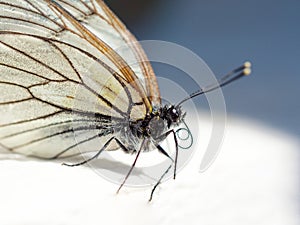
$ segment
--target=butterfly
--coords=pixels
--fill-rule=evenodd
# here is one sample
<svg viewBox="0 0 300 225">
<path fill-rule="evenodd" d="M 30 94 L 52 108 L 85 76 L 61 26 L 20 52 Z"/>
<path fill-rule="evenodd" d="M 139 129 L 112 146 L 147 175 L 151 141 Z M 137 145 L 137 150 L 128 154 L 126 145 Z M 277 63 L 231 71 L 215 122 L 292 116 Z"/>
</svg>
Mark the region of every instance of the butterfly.
<svg viewBox="0 0 300 225">
<path fill-rule="evenodd" d="M 180 125 L 184 123 L 185 114 L 182 108 L 182 104 L 192 98 L 216 89 L 250 73 L 250 63 L 246 63 L 222 78 L 217 83 L 197 91 L 176 104 L 163 105 L 156 77 L 144 51 L 135 38 L 102 0 L 0 0 L 1 11 L 0 18 L 0 119 L 0 146 L 13 152 L 45 159 L 54 159 L 72 156 L 89 152 L 96 152 L 93 156 L 75 164 L 64 164 L 70 166 L 79 166 L 99 157 L 103 151 L 122 149 L 126 153 L 136 154 L 135 160 L 118 190 L 122 188 L 133 169 L 141 152 L 155 149 L 171 160 L 170 165 L 163 173 L 152 189 L 150 201 L 155 190 L 174 164 L 174 180 L 176 175 L 176 169 L 179 146 L 177 132 Z M 175 158 L 171 157 L 160 144 L 170 136 L 175 140 Z"/>
</svg>

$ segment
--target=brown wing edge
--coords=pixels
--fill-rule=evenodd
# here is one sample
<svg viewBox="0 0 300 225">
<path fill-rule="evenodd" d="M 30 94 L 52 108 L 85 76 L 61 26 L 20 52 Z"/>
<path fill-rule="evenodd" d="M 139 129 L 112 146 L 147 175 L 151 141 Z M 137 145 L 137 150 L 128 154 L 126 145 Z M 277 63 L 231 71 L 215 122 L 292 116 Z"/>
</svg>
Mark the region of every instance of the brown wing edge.
<svg viewBox="0 0 300 225">
<path fill-rule="evenodd" d="M 147 114 L 152 112 L 152 105 L 149 98 L 147 96 L 143 87 L 135 74 L 132 70 L 120 55 L 115 52 L 110 46 L 97 37 L 90 31 L 86 28 L 78 21 L 67 11 L 63 8 L 56 2 L 50 0 L 46 0 L 48 3 L 50 8 L 54 8 L 56 10 L 68 20 L 81 34 L 87 41 L 95 47 L 102 53 L 106 55 L 117 67 L 121 72 L 127 80 L 130 85 L 131 85 L 138 91 L 142 98 L 147 110 Z"/>
<path fill-rule="evenodd" d="M 151 101 L 153 105 L 159 105 L 161 104 L 161 100 L 159 88 L 155 74 L 149 60 L 140 44 L 134 36 L 126 27 L 122 22 L 110 9 L 104 2 L 103 0 L 95 0 L 98 4 L 103 10 L 109 18 L 111 21 L 114 27 L 120 34 L 131 48 L 138 60 L 143 72 L 144 77 L 145 76 L 147 88 L 147 92 Z"/>
</svg>

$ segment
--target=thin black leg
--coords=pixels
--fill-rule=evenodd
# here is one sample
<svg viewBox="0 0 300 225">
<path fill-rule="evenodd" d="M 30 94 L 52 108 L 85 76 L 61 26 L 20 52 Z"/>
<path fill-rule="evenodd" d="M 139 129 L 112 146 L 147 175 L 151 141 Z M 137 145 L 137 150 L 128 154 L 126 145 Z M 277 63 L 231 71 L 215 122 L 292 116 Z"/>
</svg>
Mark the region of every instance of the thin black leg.
<svg viewBox="0 0 300 225">
<path fill-rule="evenodd" d="M 175 131 L 173 130 L 171 130 L 163 134 L 156 139 L 157 142 L 159 142 L 166 139 L 171 133 L 173 134 L 175 145 L 175 157 L 174 168 L 174 172 L 173 179 L 177 178 L 176 177 L 177 166 L 178 154 L 178 142 Z"/>
<path fill-rule="evenodd" d="M 149 199 L 149 203 L 152 200 L 154 192 L 158 186 L 161 182 L 165 175 L 168 173 L 172 166 L 174 162 L 174 161 L 169 155 L 160 145 L 156 145 L 157 148 L 159 152 L 160 152 L 170 159 L 171 161 L 171 163 L 164 173 L 162 175 L 155 185 L 154 186 L 151 192 L 150 198 Z"/>
<path fill-rule="evenodd" d="M 87 163 L 92 160 L 96 159 L 107 147 L 114 139 L 120 146 L 124 151 L 128 151 L 127 149 L 117 138 L 113 137 L 111 138 L 110 138 L 100 150 L 92 157 L 81 162 L 74 164 L 70 164 L 64 163 L 61 165 L 72 167 L 79 166 Z"/>
<path fill-rule="evenodd" d="M 118 189 L 116 193 L 118 194 L 121 189 L 125 183 L 132 171 L 134 167 L 141 152 L 144 147 L 144 145 L 146 141 L 146 139 L 143 139 L 142 143 L 138 152 L 137 153 L 136 157 L 131 167 L 122 183 Z"/>
</svg>

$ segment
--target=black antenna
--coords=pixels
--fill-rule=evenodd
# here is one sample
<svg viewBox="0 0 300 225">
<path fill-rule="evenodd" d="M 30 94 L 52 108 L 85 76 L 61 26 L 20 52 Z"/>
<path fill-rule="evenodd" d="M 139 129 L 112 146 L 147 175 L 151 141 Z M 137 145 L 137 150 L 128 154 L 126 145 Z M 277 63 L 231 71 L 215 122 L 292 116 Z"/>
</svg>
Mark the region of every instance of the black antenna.
<svg viewBox="0 0 300 225">
<path fill-rule="evenodd" d="M 250 74 L 251 72 L 251 63 L 249 62 L 245 62 L 243 65 L 233 70 L 218 80 L 216 84 L 210 85 L 193 93 L 188 97 L 179 102 L 177 105 L 178 106 L 185 102 L 186 101 L 191 99 L 202 94 L 207 93 L 224 86 L 242 77 Z"/>
</svg>

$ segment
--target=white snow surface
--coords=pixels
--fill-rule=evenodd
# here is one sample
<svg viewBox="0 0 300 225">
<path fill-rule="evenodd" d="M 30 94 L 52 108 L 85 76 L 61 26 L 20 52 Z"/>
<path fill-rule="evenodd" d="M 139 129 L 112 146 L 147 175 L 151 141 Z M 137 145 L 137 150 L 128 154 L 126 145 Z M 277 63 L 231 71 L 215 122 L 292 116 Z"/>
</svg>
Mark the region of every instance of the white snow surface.
<svg viewBox="0 0 300 225">
<path fill-rule="evenodd" d="M 58 225 L 129 224 L 143 224 L 180 225 L 185 224 L 194 225 L 242 225 L 293 225 L 300 224 L 299 209 L 299 153 L 300 147 L 299 140 L 283 132 L 269 128 L 257 122 L 238 118 L 228 118 L 226 132 L 221 151 L 216 160 L 207 171 L 200 173 L 199 166 L 207 143 L 205 130 L 209 130 L 209 124 L 204 116 L 200 123 L 200 137 L 196 144 L 199 148 L 189 163 L 178 175 L 175 181 L 171 179 L 161 184 L 156 193 L 152 202 L 148 203 L 151 188 L 123 188 L 119 194 L 115 194 L 118 186 L 102 178 L 87 167 L 81 167 L 71 168 L 62 166 L 57 162 L 29 159 L 20 159 L 3 154 L 0 161 L 0 225 Z"/>
</svg>

